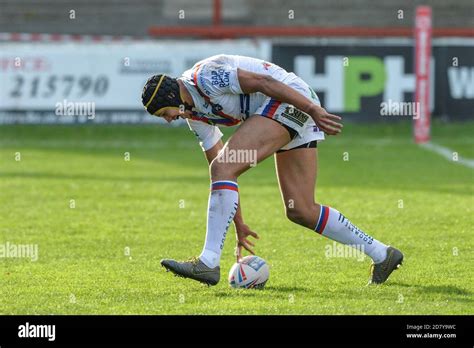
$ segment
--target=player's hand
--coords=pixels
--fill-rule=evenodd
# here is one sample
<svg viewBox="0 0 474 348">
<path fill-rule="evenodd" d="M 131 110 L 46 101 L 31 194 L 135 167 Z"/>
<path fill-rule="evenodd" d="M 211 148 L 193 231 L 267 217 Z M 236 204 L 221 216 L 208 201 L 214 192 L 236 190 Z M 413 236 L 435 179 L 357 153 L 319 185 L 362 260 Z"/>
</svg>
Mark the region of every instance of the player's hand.
<svg viewBox="0 0 474 348">
<path fill-rule="evenodd" d="M 253 247 L 256 245 L 247 238 L 251 235 L 253 238 L 260 239 L 257 233 L 252 231 L 247 225 L 242 223 L 242 224 L 235 225 L 236 229 L 237 244 L 236 246 L 235 253 L 238 263 L 242 257 L 242 248 L 245 248 L 249 252 L 254 255 Z"/>
<path fill-rule="evenodd" d="M 342 129 L 343 125 L 340 123 L 341 117 L 333 114 L 328 113 L 324 108 L 317 106 L 311 109 L 310 114 L 313 118 L 318 127 L 328 135 L 336 135 L 340 133 Z"/>
</svg>

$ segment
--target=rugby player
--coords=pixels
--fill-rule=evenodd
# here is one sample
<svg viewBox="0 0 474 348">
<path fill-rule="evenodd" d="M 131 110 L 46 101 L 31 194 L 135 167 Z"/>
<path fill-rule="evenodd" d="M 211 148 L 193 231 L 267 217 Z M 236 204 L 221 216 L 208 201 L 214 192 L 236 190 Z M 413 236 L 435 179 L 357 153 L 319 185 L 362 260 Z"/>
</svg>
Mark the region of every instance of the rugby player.
<svg viewBox="0 0 474 348">
<path fill-rule="evenodd" d="M 228 161 L 225 157 L 226 153 L 249 151 L 256 151 L 257 163 L 274 154 L 276 170 L 287 217 L 293 222 L 306 227 L 321 235 L 341 243 L 359 248 L 372 259 L 370 283 L 379 284 L 385 282 L 391 273 L 401 265 L 404 256 L 398 249 L 386 245 L 360 230 L 335 208 L 315 202 L 314 195 L 317 170 L 317 145 L 326 135 L 338 135 L 342 129 L 339 116 L 328 113 L 320 104 L 318 96 L 301 78 L 272 63 L 250 57 L 231 55 L 216 55 L 198 62 L 178 78 L 173 78 L 163 74 L 152 76 L 145 84 L 142 95 L 143 105 L 150 114 L 161 117 L 169 122 L 183 117 L 197 137 L 209 163 L 211 184 L 208 206 L 206 238 L 201 254 L 184 262 L 168 259 L 161 260 L 162 266 L 176 275 L 196 280 L 209 285 L 218 284 L 220 277 L 220 259 L 229 224 L 234 221 L 237 237 L 236 257 L 240 260 L 243 248 L 253 254 L 254 243 L 248 237 L 259 238 L 244 222 L 239 201 L 238 177 L 253 165 L 247 161 Z M 222 134 L 218 126 L 241 125 L 224 145 L 221 139 Z"/>
</svg>

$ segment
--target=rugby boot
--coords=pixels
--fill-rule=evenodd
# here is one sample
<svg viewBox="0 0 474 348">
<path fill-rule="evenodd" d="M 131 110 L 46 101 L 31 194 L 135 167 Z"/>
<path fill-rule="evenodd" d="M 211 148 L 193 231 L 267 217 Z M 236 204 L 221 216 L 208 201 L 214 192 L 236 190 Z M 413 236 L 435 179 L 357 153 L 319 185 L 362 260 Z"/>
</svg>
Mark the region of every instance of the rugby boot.
<svg viewBox="0 0 474 348">
<path fill-rule="evenodd" d="M 166 268 L 166 270 L 171 272 L 180 277 L 193 279 L 205 284 L 210 285 L 215 285 L 219 282 L 220 278 L 220 267 L 210 268 L 203 263 L 199 258 L 194 257 L 186 261 L 181 262 L 170 259 L 165 259 L 161 260 L 161 265 Z"/>
<path fill-rule="evenodd" d="M 393 271 L 397 269 L 402 265 L 403 257 L 404 257 L 401 251 L 395 248 L 389 246 L 387 249 L 387 255 L 386 259 L 382 262 L 377 264 L 372 263 L 371 268 L 371 279 L 369 280 L 369 284 L 381 284 L 385 282 Z"/>
</svg>

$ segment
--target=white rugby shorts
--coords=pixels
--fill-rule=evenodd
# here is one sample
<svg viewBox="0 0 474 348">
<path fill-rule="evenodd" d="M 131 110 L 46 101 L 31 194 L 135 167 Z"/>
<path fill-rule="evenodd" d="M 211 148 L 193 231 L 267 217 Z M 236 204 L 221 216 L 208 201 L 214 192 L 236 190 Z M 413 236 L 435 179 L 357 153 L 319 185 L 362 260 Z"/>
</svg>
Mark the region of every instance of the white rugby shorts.
<svg viewBox="0 0 474 348">
<path fill-rule="evenodd" d="M 288 150 L 313 141 L 320 141 L 325 139 L 324 132 L 318 128 L 311 116 L 297 109 L 292 104 L 283 103 L 268 96 L 254 114 L 270 118 L 289 127 L 298 133 L 288 144 L 281 148 L 281 150 Z M 320 105 L 319 99 L 315 92 L 300 78 L 296 78 L 287 85 L 291 87 L 309 99 L 313 100 L 315 104 Z"/>
</svg>

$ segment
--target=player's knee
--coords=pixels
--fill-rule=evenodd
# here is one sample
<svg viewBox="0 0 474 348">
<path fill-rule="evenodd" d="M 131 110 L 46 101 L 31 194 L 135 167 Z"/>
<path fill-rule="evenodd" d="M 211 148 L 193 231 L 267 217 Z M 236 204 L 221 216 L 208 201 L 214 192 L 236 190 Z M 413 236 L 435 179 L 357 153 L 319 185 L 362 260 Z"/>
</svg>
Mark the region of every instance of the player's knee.
<svg viewBox="0 0 474 348">
<path fill-rule="evenodd" d="M 287 208 L 286 211 L 286 215 L 288 219 L 294 223 L 305 226 L 306 222 L 306 216 L 305 212 L 301 209 L 291 208 Z"/>
<path fill-rule="evenodd" d="M 216 158 L 211 162 L 210 167 L 210 171 L 211 179 L 215 180 L 224 179 L 228 179 L 232 177 L 236 176 L 231 166 L 228 164 L 224 162 L 218 160 L 218 158 Z"/>
</svg>

